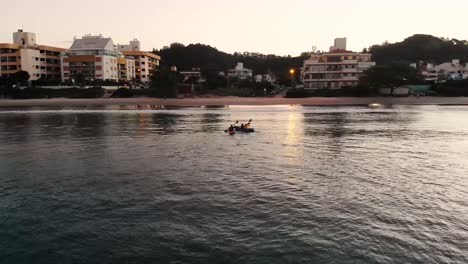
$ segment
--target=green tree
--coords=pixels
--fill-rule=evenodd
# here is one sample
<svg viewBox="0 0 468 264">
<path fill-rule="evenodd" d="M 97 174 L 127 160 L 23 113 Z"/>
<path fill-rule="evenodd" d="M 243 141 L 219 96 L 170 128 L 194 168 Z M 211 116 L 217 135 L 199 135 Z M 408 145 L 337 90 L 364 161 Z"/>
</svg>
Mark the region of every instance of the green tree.
<svg viewBox="0 0 468 264">
<path fill-rule="evenodd" d="M 15 73 L 15 79 L 18 85 L 26 85 L 30 78 L 30 74 L 26 71 L 21 70 Z"/>
<path fill-rule="evenodd" d="M 451 61 L 453 59 L 459 59 L 463 62 L 468 62 L 468 44 L 465 40 L 461 40 L 446 38 L 440 38 L 429 35 L 418 34 L 407 38 L 401 42 L 391 43 L 386 42 L 381 45 L 375 45 L 369 48 L 369 53 L 371 53 L 373 60 L 377 62 L 377 64 L 388 64 L 398 62 L 403 62 L 407 64 L 420 61 L 425 61 L 438 64 Z"/>
<path fill-rule="evenodd" d="M 178 73 L 174 71 L 172 71 L 166 67 L 161 67 L 151 75 L 151 80 L 150 87 L 154 92 L 157 97 L 164 97 L 173 98 L 177 97 L 177 86 L 180 80 L 180 77 Z"/>
<path fill-rule="evenodd" d="M 377 91 L 381 88 L 390 88 L 393 95 L 393 90 L 399 86 L 406 84 L 417 84 L 423 82 L 423 78 L 417 70 L 406 65 L 400 64 L 391 64 L 389 65 L 378 65 L 367 70 L 364 74 L 360 79 L 360 84 L 369 87 L 373 88 Z"/>
</svg>

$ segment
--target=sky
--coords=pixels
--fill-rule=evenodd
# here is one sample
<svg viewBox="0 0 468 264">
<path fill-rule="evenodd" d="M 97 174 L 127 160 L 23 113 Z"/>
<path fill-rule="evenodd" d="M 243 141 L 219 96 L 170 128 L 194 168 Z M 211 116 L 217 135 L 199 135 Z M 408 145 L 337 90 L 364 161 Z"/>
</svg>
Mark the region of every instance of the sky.
<svg viewBox="0 0 468 264">
<path fill-rule="evenodd" d="M 386 41 L 398 42 L 414 34 L 424 34 L 461 39 L 468 39 L 466 21 L 467 0 L 333 0 L 281 0 L 141 0 L 137 1 L 121 0 L 15 0 L 2 3 L 1 12 L 0 43 L 12 43 L 12 33 L 20 28 L 28 32 L 36 33 L 39 44 L 57 46 L 66 48 L 70 46 L 74 36 L 80 37 L 85 34 L 99 34 L 113 38 L 114 42 L 123 44 L 134 38 L 138 38 L 142 43 L 142 48 L 146 50 L 159 49 L 174 42 L 179 42 L 184 44 L 197 43 L 207 44 L 229 53 L 246 51 L 266 54 L 289 55 L 295 56 L 316 46 L 318 50 L 327 50 L 333 43 L 334 37 L 348 37 L 348 50 L 359 51 L 374 44 L 380 44 Z"/>
</svg>

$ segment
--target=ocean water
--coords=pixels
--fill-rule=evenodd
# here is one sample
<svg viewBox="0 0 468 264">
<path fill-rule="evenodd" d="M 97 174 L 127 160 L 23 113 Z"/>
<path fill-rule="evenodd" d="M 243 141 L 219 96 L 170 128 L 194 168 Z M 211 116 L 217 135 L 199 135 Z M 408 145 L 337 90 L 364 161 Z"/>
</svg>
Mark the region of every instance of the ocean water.
<svg viewBox="0 0 468 264">
<path fill-rule="evenodd" d="M 249 106 L 179 108 L 117 106 L 113 107 L 66 107 L 0 108 L 0 263 L 311 263 L 468 263 L 468 106 L 399 106 L 376 108 L 361 107 Z M 251 118 L 257 133 L 228 136 L 222 131 L 235 121 L 245 122 Z"/>
</svg>

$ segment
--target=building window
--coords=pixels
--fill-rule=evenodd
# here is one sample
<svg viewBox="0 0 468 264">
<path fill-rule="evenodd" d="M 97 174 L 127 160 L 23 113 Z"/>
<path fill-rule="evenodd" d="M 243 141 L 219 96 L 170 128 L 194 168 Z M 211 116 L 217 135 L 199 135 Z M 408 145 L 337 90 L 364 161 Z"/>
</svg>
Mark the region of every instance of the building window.
<svg viewBox="0 0 468 264">
<path fill-rule="evenodd" d="M 339 56 L 330 56 L 328 57 L 327 58 L 327 62 L 339 62 L 341 61 L 341 57 Z"/>
<path fill-rule="evenodd" d="M 142 65 L 146 65 L 145 64 L 144 60 L 143 62 L 141 62 Z"/>
</svg>

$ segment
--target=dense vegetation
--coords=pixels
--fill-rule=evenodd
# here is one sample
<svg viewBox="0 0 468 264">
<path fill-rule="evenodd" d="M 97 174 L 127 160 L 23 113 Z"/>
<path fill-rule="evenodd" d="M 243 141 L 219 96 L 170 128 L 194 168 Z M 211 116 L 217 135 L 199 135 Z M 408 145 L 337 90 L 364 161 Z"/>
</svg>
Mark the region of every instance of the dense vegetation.
<svg viewBox="0 0 468 264">
<path fill-rule="evenodd" d="M 376 64 L 389 64 L 399 62 L 408 64 L 420 61 L 424 61 L 441 64 L 442 63 L 452 61 L 452 59 L 460 59 L 462 63 L 468 62 L 468 41 L 464 40 L 451 39 L 447 38 L 440 38 L 429 35 L 424 35 L 418 34 L 410 37 L 401 42 L 391 44 L 387 42 L 380 45 L 375 45 L 363 51 L 370 52 L 372 55 L 372 59 L 378 63 Z"/>
<path fill-rule="evenodd" d="M 210 46 L 201 44 L 192 44 L 185 46 L 179 43 L 173 43 L 170 47 L 165 47 L 160 50 L 154 50 L 154 52 L 162 57 L 161 65 L 167 67 L 176 66 L 179 70 L 190 70 L 193 68 L 200 68 L 210 83 L 217 82 L 224 85 L 225 81 L 221 80 L 216 80 L 216 73 L 220 71 L 224 72 L 229 69 L 233 69 L 238 62 L 242 62 L 246 68 L 252 69 L 254 74 L 264 74 L 271 73 L 275 75 L 281 84 L 290 84 L 290 78 L 288 73 L 290 68 L 298 69 L 302 66 L 303 62 L 307 57 L 305 53 L 298 57 L 255 54 L 248 53 L 244 54 L 239 53 L 229 54 L 218 50 Z M 295 76 L 299 79 L 299 73 Z"/>
</svg>

